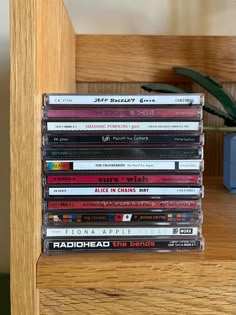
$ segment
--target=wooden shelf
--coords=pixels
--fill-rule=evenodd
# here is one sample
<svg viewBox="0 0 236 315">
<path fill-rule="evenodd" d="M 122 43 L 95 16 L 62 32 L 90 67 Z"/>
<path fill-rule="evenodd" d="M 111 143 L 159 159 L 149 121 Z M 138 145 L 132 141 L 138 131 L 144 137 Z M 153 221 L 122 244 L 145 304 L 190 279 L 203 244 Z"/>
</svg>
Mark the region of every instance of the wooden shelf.
<svg viewBox="0 0 236 315">
<path fill-rule="evenodd" d="M 205 238 L 206 247 L 204 252 L 196 253 L 133 253 L 95 254 L 51 255 L 41 255 L 38 262 L 37 271 L 37 284 L 38 288 L 87 288 L 91 287 L 95 288 L 104 287 L 144 287 L 153 286 L 156 280 L 159 287 L 170 285 L 174 287 L 180 285 L 189 287 L 193 287 L 197 285 L 208 286 L 222 282 L 227 283 L 229 286 L 235 284 L 235 278 L 231 276 L 236 273 L 236 196 L 229 193 L 223 186 L 221 178 L 207 178 L 205 181 L 205 198 L 203 203 L 204 215 L 203 234 Z"/>
<path fill-rule="evenodd" d="M 236 37 L 224 36 L 150 36 L 76 35 L 62 0 L 11 0 L 11 98 L 10 110 L 11 167 L 11 314 L 44 315 L 71 314 L 121 315 L 125 314 L 146 315 L 190 315 L 227 315 L 236 314 L 235 295 L 236 256 L 235 247 L 235 205 L 236 197 L 229 194 L 223 187 L 220 179 L 206 179 L 206 197 L 204 201 L 204 215 L 205 219 L 203 233 L 206 239 L 206 249 L 204 253 L 167 254 L 169 253 L 63 255 L 51 256 L 41 255 L 42 196 L 41 183 L 41 116 L 42 94 L 46 92 L 76 93 L 76 81 L 86 93 L 102 93 L 108 90 L 112 93 L 140 93 L 140 86 L 134 88 L 133 82 L 165 82 L 174 83 L 184 79 L 173 74 L 172 66 L 176 65 L 196 68 L 228 84 L 227 88 L 235 95 L 236 61 Z M 209 174 L 220 174 L 222 169 L 222 137 L 213 133 L 206 135 L 206 167 Z M 219 119 L 205 117 L 205 122 L 209 125 L 220 126 Z M 100 82 L 116 82 L 114 88 L 102 87 Z M 207 93 L 209 101 L 215 103 Z"/>
</svg>

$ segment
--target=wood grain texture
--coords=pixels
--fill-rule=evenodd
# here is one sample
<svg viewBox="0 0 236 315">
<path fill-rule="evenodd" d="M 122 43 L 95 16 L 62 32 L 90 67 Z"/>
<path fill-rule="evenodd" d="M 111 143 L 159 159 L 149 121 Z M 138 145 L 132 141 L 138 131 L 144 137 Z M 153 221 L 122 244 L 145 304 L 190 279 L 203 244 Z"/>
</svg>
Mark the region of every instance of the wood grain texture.
<svg viewBox="0 0 236 315">
<path fill-rule="evenodd" d="M 201 314 L 208 315 L 234 315 L 236 312 L 236 304 L 235 299 L 236 291 L 236 287 L 227 286 L 204 288 L 197 286 L 193 288 L 185 288 L 183 285 L 178 288 L 174 288 L 170 286 L 165 288 L 159 288 L 157 283 L 152 287 L 145 289 L 141 288 L 123 289 L 112 288 L 68 289 L 57 289 L 53 290 L 47 289 L 40 290 L 40 303 L 41 315 L 77 315 L 81 314 L 88 315 L 121 315 L 125 314 L 136 315 L 197 315 Z"/>
<path fill-rule="evenodd" d="M 211 178 L 205 180 L 206 190 L 203 206 L 204 214 L 204 225 L 203 232 L 206 242 L 206 250 L 202 253 L 131 253 L 95 254 L 67 255 L 42 255 L 39 260 L 37 271 L 37 284 L 39 288 L 122 288 L 136 288 L 153 287 L 157 283 L 159 288 L 171 286 L 176 288 L 184 286 L 192 288 L 196 286 L 209 287 L 225 285 L 236 286 L 236 228 L 235 230 L 236 216 L 235 206 L 236 200 L 236 195 L 232 195 L 222 187 L 222 179 Z"/>
<path fill-rule="evenodd" d="M 36 271 L 36 263 L 41 250 L 40 245 L 40 232 L 39 228 L 41 220 L 39 209 L 39 200 L 38 193 L 35 189 L 40 191 L 39 174 L 35 175 L 35 168 L 37 171 L 39 167 L 34 164 L 40 160 L 39 156 L 35 156 L 35 144 L 39 144 L 39 140 L 35 142 L 35 117 L 40 113 L 34 106 L 36 101 L 35 88 L 35 65 L 36 43 L 35 38 L 36 30 L 35 19 L 36 13 L 33 1 L 12 1 L 11 3 L 11 76 L 10 91 L 11 95 L 10 132 L 11 141 L 10 148 L 11 170 L 11 201 L 10 208 L 11 252 L 11 313 L 14 315 L 30 315 L 39 315 L 39 297 L 36 288 L 36 283 L 35 279 Z M 28 16 L 27 23 L 24 16 Z"/>
<path fill-rule="evenodd" d="M 36 77 L 37 89 L 40 94 L 39 95 L 41 98 L 41 92 L 70 93 L 75 92 L 76 87 L 75 84 L 75 34 L 70 20 L 62 0 L 57 0 L 49 1 L 45 0 L 41 1 L 37 0 L 37 13 L 38 17 L 37 30 L 37 70 Z"/>
<path fill-rule="evenodd" d="M 232 36 L 157 36 L 132 35 L 76 35 L 76 77 L 78 82 L 179 82 L 185 80 L 183 76 L 174 75 L 172 71 L 172 66 L 183 66 L 195 68 L 217 78 L 223 82 L 236 82 L 236 59 L 235 55 L 236 45 L 236 38 Z"/>
<path fill-rule="evenodd" d="M 41 124 L 42 93 L 54 91 L 75 91 L 74 52 L 75 46 L 72 41 L 73 30 L 61 0 L 49 1 L 43 0 L 11 0 L 11 95 L 10 132 L 11 142 L 10 146 L 11 172 L 11 289 L 11 315 L 39 315 L 39 296 L 36 287 L 36 264 L 41 251 Z M 41 56 L 48 42 L 55 51 Z M 71 46 L 63 47 L 62 37 L 69 39 Z M 61 42 L 53 34 L 58 32 L 61 37 Z M 48 71 L 53 71 L 53 75 L 49 75 Z M 58 79 L 63 72 L 63 77 Z"/>
<path fill-rule="evenodd" d="M 224 133 L 217 131 L 206 131 L 205 134 L 205 145 L 204 152 L 205 168 L 205 172 L 204 172 L 206 176 L 223 176 L 223 147 Z M 77 92 L 80 93 L 96 94 L 109 93 L 116 93 L 125 94 L 134 93 L 141 94 L 139 93 L 148 94 L 140 88 L 144 83 L 77 83 Z M 185 89 L 189 89 L 195 92 L 205 92 L 206 100 L 217 107 L 223 110 L 221 104 L 211 95 L 196 84 L 184 83 L 174 85 L 181 87 Z M 204 112 L 204 126 L 223 126 L 224 122 L 222 119 L 210 114 Z M 227 90 L 236 98 L 236 83 L 224 83 L 223 86 Z"/>
</svg>

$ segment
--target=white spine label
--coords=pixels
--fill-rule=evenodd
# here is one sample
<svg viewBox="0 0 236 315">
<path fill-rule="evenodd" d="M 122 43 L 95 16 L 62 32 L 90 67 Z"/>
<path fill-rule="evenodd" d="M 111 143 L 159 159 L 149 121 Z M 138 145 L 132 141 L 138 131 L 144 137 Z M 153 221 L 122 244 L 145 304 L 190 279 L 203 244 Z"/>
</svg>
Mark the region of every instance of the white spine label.
<svg viewBox="0 0 236 315">
<path fill-rule="evenodd" d="M 175 161 L 164 161 L 142 160 L 119 160 L 115 161 L 111 160 L 105 160 L 93 161 L 87 160 L 89 161 L 82 161 L 74 162 L 73 164 L 74 170 L 100 170 L 98 169 L 105 170 L 122 170 L 126 169 L 135 170 L 161 169 L 168 170 L 174 170 L 175 168 Z"/>
<path fill-rule="evenodd" d="M 49 93 L 47 103 L 55 105 L 63 105 L 61 104 L 70 105 L 88 105 L 86 104 L 102 105 L 106 104 L 111 105 L 125 104 L 132 105 L 142 104 L 153 105 L 190 105 L 203 105 L 204 100 L 202 94 L 181 94 L 168 95 L 164 94 L 154 95 L 50 95 Z"/>
<path fill-rule="evenodd" d="M 179 170 L 199 170 L 199 165 L 200 164 L 196 163 L 196 161 L 192 160 L 194 161 L 186 161 L 182 160 L 184 161 L 179 161 Z"/>
<path fill-rule="evenodd" d="M 60 195 L 62 196 L 69 195 L 73 196 L 74 195 L 105 195 L 103 194 L 110 195 L 195 195 L 199 196 L 201 193 L 201 188 L 197 187 L 176 187 L 178 188 L 170 187 L 167 188 L 165 187 L 110 187 L 60 187 L 54 188 L 56 187 L 49 187 L 49 196 L 56 196 Z"/>
<path fill-rule="evenodd" d="M 128 131 L 132 130 L 135 131 L 153 131 L 199 131 L 201 128 L 201 122 L 47 122 L 47 130 L 50 131 L 100 131 L 98 130 L 105 131 L 115 131 L 113 130 Z"/>
<path fill-rule="evenodd" d="M 202 166 L 202 160 L 75 160 L 65 160 L 61 161 L 55 160 L 53 161 L 49 160 L 45 162 L 47 165 L 54 164 L 72 163 L 73 167 L 74 168 L 70 170 L 78 171 L 83 170 L 177 170 L 175 169 L 184 170 L 200 170 Z"/>
<path fill-rule="evenodd" d="M 100 228 L 46 228 L 46 236 L 49 237 L 79 236 L 80 237 L 92 237 L 97 236 L 101 237 L 106 236 L 173 236 L 192 235 L 197 236 L 199 231 L 198 227 L 139 227 L 132 228 L 132 227 L 121 228 L 117 227 L 113 228 L 114 227 L 105 228 Z"/>
</svg>

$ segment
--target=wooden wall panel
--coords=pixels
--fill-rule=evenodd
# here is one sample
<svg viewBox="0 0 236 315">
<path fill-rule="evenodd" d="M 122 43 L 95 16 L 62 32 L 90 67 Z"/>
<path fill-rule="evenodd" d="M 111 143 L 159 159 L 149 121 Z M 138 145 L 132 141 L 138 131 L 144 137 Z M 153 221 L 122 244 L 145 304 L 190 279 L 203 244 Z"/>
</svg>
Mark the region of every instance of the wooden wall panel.
<svg viewBox="0 0 236 315">
<path fill-rule="evenodd" d="M 75 35 L 73 27 L 64 5 L 63 1 L 59 0 L 50 1 L 44 0 L 37 0 L 37 30 L 36 37 L 37 43 L 35 61 L 37 65 L 36 72 L 36 87 L 41 96 L 41 92 L 68 93 L 75 92 L 76 85 L 75 80 Z"/>
<path fill-rule="evenodd" d="M 11 170 L 11 220 L 10 224 L 11 240 L 11 315 L 39 315 L 39 295 L 36 286 L 36 266 L 41 250 L 41 219 L 42 215 L 41 198 L 41 119 L 42 93 L 55 91 L 60 92 L 75 92 L 75 35 L 62 0 L 49 1 L 45 0 L 11 0 L 11 70 L 10 95 L 11 99 L 10 122 L 10 133 L 11 141 L 10 148 Z"/>
<path fill-rule="evenodd" d="M 217 131 L 205 131 L 205 170 L 204 174 L 207 176 L 222 176 L 223 172 L 223 141 L 224 133 Z M 87 93 L 92 94 L 101 93 L 119 93 L 123 94 L 134 93 L 139 93 L 148 94 L 140 88 L 144 83 L 123 83 L 77 83 L 77 93 Z M 178 86 L 192 90 L 195 92 L 204 92 L 208 101 L 219 108 L 223 109 L 221 105 L 217 102 L 215 98 L 197 85 L 193 84 L 181 83 L 183 84 L 175 84 Z M 224 124 L 222 119 L 210 114 L 204 112 L 204 126 L 223 126 Z M 236 83 L 225 83 L 224 86 L 232 95 L 236 97 Z"/>
<path fill-rule="evenodd" d="M 212 76 L 223 82 L 236 82 L 236 37 L 232 36 L 157 36 L 123 35 L 76 35 L 76 79 L 80 82 L 180 82 L 186 80 L 183 76 L 173 75 L 172 66 L 182 66 L 195 68 Z"/>
</svg>

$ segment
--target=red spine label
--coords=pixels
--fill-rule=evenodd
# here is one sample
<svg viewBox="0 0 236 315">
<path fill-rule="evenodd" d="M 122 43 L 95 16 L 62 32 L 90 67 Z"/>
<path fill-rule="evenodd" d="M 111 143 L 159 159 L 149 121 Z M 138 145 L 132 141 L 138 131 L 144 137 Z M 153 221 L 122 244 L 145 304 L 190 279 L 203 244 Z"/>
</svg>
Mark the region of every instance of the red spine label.
<svg viewBox="0 0 236 315">
<path fill-rule="evenodd" d="M 82 200 L 80 201 L 47 201 L 47 209 L 52 210 L 71 209 L 69 210 L 78 209 L 198 209 L 199 205 L 199 200 L 154 200 L 156 201 L 150 200 Z"/>
<path fill-rule="evenodd" d="M 67 176 L 59 175 L 48 175 L 47 178 L 47 183 L 50 184 L 105 184 L 103 183 L 110 184 L 177 184 L 175 183 L 182 184 L 196 184 L 196 185 L 200 183 L 200 175 L 101 175 L 97 176 L 93 175 L 65 175 Z"/>
</svg>

